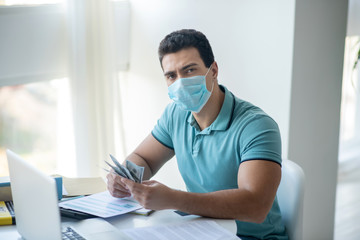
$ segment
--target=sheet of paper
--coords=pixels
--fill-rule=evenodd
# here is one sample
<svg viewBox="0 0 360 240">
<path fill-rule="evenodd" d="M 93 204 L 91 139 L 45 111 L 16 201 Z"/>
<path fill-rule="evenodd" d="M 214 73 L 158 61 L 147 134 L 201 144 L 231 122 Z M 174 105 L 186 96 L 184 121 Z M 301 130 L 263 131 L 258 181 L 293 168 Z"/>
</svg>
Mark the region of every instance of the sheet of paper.
<svg viewBox="0 0 360 240">
<path fill-rule="evenodd" d="M 83 212 L 104 218 L 110 217 L 127 213 L 141 208 L 142 206 L 132 198 L 118 198 L 112 197 L 108 191 L 103 192 L 80 198 L 59 203 L 59 206 L 64 208 L 71 209 Z"/>
<path fill-rule="evenodd" d="M 180 224 L 163 225 L 150 227 L 127 229 L 121 231 L 132 239 L 141 240 L 165 240 L 169 239 L 176 240 L 196 240 L 200 239 L 213 240 L 240 240 L 237 236 L 220 226 L 214 221 L 210 220 L 200 220 L 196 221 L 190 221 L 179 223 Z"/>
</svg>

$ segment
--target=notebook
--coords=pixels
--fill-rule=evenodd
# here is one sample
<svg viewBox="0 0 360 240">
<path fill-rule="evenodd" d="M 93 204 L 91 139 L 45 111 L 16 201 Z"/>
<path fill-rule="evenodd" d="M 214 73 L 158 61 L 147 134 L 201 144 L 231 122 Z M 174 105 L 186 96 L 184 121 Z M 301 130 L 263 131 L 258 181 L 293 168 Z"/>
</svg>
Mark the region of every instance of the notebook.
<svg viewBox="0 0 360 240">
<path fill-rule="evenodd" d="M 90 240 L 99 239 L 103 240 L 122 239 L 128 239 L 125 235 L 105 220 L 100 218 L 94 218 L 81 221 L 65 223 L 61 224 L 61 219 L 59 211 L 57 194 L 55 180 L 37 169 L 12 151 L 8 150 L 6 151 L 9 168 L 11 187 L 16 219 L 16 226 L 19 233 L 23 238 L 30 240 L 46 240 L 51 239 L 58 240 L 62 240 L 62 231 L 68 227 L 73 229 L 86 239 Z"/>
</svg>

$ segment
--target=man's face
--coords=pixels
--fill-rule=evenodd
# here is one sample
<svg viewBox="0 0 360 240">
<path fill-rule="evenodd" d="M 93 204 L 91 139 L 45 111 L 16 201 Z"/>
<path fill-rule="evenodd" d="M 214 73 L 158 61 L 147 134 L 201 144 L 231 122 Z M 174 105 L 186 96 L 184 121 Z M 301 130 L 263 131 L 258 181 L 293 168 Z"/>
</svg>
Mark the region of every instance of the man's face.
<svg viewBox="0 0 360 240">
<path fill-rule="evenodd" d="M 167 54 L 163 57 L 162 61 L 162 65 L 165 78 L 168 86 L 175 82 L 178 78 L 186 78 L 201 75 L 205 75 L 208 69 L 201 58 L 199 53 L 196 48 L 187 48 L 174 53 Z"/>
</svg>

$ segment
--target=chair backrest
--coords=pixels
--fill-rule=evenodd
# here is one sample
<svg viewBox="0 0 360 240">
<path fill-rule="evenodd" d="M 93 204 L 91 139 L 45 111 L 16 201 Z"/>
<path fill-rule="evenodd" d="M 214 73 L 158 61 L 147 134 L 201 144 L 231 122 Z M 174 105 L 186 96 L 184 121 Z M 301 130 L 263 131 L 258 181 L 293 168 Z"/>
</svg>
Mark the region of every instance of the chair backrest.
<svg viewBox="0 0 360 240">
<path fill-rule="evenodd" d="M 294 162 L 290 160 L 283 160 L 282 165 L 282 178 L 277 192 L 277 196 L 279 205 L 282 215 L 282 219 L 287 231 L 289 236 L 289 240 L 302 240 L 303 222 L 303 211 L 304 191 L 305 177 L 304 173 L 302 169 L 299 165 Z"/>
</svg>

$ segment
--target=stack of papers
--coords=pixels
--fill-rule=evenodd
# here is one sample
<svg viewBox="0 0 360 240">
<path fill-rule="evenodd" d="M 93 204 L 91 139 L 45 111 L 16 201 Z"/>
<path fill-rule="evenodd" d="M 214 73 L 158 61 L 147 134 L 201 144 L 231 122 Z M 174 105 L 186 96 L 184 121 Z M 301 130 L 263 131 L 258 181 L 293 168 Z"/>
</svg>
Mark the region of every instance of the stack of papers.
<svg viewBox="0 0 360 240">
<path fill-rule="evenodd" d="M 143 208 L 137 201 L 132 198 L 118 198 L 112 197 L 108 191 L 95 194 L 85 197 L 78 198 L 59 203 L 59 206 L 63 208 L 70 209 L 86 213 L 100 217 L 105 218 L 112 217 L 118 215 L 124 214 L 130 212 Z"/>
</svg>

